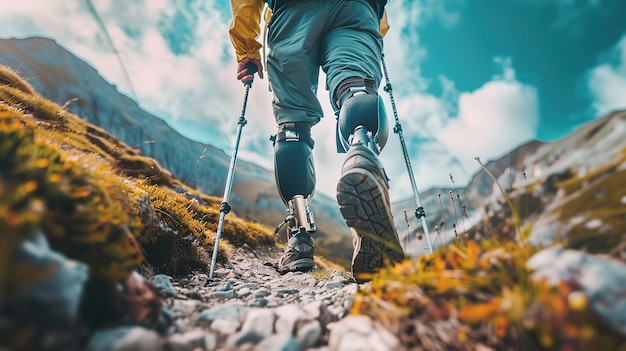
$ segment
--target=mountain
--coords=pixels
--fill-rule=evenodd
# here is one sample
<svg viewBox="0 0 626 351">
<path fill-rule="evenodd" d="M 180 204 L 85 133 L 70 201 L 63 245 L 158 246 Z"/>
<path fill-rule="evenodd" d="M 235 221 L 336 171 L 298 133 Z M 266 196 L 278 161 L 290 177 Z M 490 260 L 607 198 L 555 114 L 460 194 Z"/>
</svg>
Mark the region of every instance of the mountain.
<svg viewBox="0 0 626 351">
<path fill-rule="evenodd" d="M 532 141 L 520 146 L 497 159 L 486 162 L 484 166 L 497 180 L 497 184 L 484 169 L 476 173 L 465 188 L 432 188 L 421 194 L 428 224 L 435 247 L 455 237 L 454 226 L 459 236 L 466 232 L 470 236 L 483 235 L 515 225 L 509 222 L 517 216 L 521 225 L 530 224 L 530 240 L 535 244 L 545 244 L 561 239 L 567 239 L 570 246 L 594 252 L 612 252 L 622 256 L 626 251 L 626 245 L 623 239 L 626 234 L 626 185 L 626 111 L 616 111 L 583 126 L 564 138 L 553 142 Z M 411 198 L 394 204 L 394 216 L 402 240 L 407 242 L 407 237 L 414 241 L 423 230 L 414 217 L 415 203 Z M 410 251 L 414 255 L 425 253 L 426 242 L 422 240 L 419 244 L 414 244 Z M 503 191 L 510 200 L 516 212 L 512 212 L 503 195 Z M 406 209 L 410 225 L 408 229 L 403 216 Z"/>
<path fill-rule="evenodd" d="M 223 196 L 231 156 L 210 145 L 190 140 L 179 134 L 161 119 L 145 111 L 133 100 L 119 92 L 116 87 L 108 82 L 91 66 L 55 41 L 50 39 L 38 37 L 34 38 L 0 40 L 0 64 L 14 69 L 22 76 L 43 96 L 65 107 L 67 111 L 80 116 L 88 122 L 103 128 L 128 145 L 155 159 L 181 181 L 209 195 Z M 250 162 L 238 160 L 235 173 L 230 203 L 237 216 L 274 227 L 285 219 L 286 213 L 275 186 L 273 172 Z M 327 257 L 348 268 L 352 251 L 351 236 L 334 199 L 318 192 L 313 199 L 314 213 L 318 230 L 316 235 L 318 255 Z"/>
</svg>

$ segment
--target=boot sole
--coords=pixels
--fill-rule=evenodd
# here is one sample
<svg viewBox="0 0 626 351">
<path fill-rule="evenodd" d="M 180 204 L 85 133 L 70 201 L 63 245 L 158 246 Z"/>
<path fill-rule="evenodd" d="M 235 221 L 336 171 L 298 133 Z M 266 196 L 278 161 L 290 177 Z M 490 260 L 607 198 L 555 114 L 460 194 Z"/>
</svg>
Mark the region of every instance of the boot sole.
<svg viewBox="0 0 626 351">
<path fill-rule="evenodd" d="M 315 266 L 313 259 L 309 258 L 302 258 L 299 259 L 284 265 L 284 266 L 279 268 L 279 272 L 283 273 L 299 271 L 305 273 Z"/>
<path fill-rule="evenodd" d="M 361 168 L 353 168 L 342 175 L 337 188 L 337 200 L 342 214 L 348 226 L 354 229 L 360 238 L 360 244 L 357 252 L 353 258 L 352 267 L 353 275 L 357 281 L 366 281 L 371 279 L 371 275 L 376 272 L 389 261 L 396 262 L 404 259 L 404 254 L 396 234 L 392 215 L 385 199 L 384 193 L 374 175 L 368 170 Z"/>
</svg>

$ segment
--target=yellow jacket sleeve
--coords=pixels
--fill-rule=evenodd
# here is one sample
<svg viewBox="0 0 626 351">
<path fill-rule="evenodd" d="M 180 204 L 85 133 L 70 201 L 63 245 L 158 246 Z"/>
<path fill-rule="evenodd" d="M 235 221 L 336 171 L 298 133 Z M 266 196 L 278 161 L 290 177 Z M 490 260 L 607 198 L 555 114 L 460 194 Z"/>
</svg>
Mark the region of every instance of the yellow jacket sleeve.
<svg viewBox="0 0 626 351">
<path fill-rule="evenodd" d="M 387 32 L 388 31 L 390 26 L 389 25 L 386 12 L 385 10 L 383 13 L 383 15 L 380 21 L 380 32 L 383 37 L 384 37 Z"/>
<path fill-rule="evenodd" d="M 233 17 L 230 25 L 229 32 L 230 38 L 236 53 L 236 60 L 240 61 L 245 58 L 257 59 L 261 59 L 260 50 L 263 45 L 256 40 L 260 34 L 260 28 L 261 14 L 266 1 L 262 0 L 231 0 L 231 8 Z"/>
</svg>

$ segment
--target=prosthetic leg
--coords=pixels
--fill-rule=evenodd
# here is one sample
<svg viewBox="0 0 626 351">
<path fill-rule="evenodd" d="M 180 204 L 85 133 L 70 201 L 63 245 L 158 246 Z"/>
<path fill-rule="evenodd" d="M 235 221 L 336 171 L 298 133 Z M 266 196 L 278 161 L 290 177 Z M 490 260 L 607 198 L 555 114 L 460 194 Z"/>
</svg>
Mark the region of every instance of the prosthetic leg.
<svg viewBox="0 0 626 351">
<path fill-rule="evenodd" d="M 346 153 L 352 144 L 361 144 L 372 150 L 378 155 L 386 143 L 388 136 L 388 124 L 387 117 L 384 105 L 374 86 L 373 80 L 358 78 L 348 78 L 341 82 L 337 88 L 336 96 L 339 97 L 335 103 L 337 110 L 337 130 L 336 135 L 338 153 Z"/>
<path fill-rule="evenodd" d="M 337 125 L 337 146 L 339 152 L 345 152 L 346 156 L 337 187 L 337 200 L 342 214 L 352 232 L 354 247 L 352 262 L 352 272 L 355 279 L 360 282 L 368 281 L 376 271 L 386 264 L 390 264 L 404 259 L 404 253 L 400 244 L 393 220 L 388 190 L 389 186 L 388 178 L 378 155 L 386 143 L 388 134 L 388 124 L 384 106 L 374 87 L 373 81 L 359 78 L 349 78 L 340 83 L 336 92 L 337 99 L 336 104 L 339 109 Z"/>
<path fill-rule="evenodd" d="M 297 271 L 307 271 L 314 267 L 313 255 L 314 251 L 314 242 L 311 236 L 316 230 L 313 214 L 310 210 L 308 202 L 313 195 L 315 186 L 315 171 L 312 151 L 314 144 L 310 134 L 311 125 L 304 123 L 287 123 L 279 125 L 277 134 L 270 139 L 274 142 L 275 168 L 275 177 L 278 190 L 282 200 L 287 207 L 288 215 L 284 222 L 288 225 L 288 240 L 285 252 L 279 261 L 278 268 L 280 272 Z M 277 233 L 282 226 L 277 227 Z"/>
</svg>

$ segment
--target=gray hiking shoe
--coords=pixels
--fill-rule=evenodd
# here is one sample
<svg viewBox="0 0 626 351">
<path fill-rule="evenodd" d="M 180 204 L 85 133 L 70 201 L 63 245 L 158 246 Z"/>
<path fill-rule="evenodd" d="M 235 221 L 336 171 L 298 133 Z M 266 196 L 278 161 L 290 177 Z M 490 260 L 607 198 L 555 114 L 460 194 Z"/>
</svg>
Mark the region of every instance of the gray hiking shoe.
<svg viewBox="0 0 626 351">
<path fill-rule="evenodd" d="M 286 245 L 285 250 L 278 263 L 278 272 L 285 273 L 291 271 L 298 271 L 307 272 L 314 267 L 314 262 L 313 258 L 314 252 L 314 241 L 310 234 L 303 230 L 292 233 Z M 291 229 L 288 227 L 288 233 L 291 233 Z"/>
<path fill-rule="evenodd" d="M 393 263 L 403 260 L 405 256 L 394 225 L 388 191 L 388 181 L 382 164 L 375 153 L 364 145 L 358 144 L 350 147 L 347 153 L 341 172 L 341 177 L 337 186 L 337 200 L 342 214 L 347 224 L 352 230 L 354 251 L 352 261 L 352 274 L 359 283 L 371 280 L 373 274 L 386 264 Z"/>
</svg>

